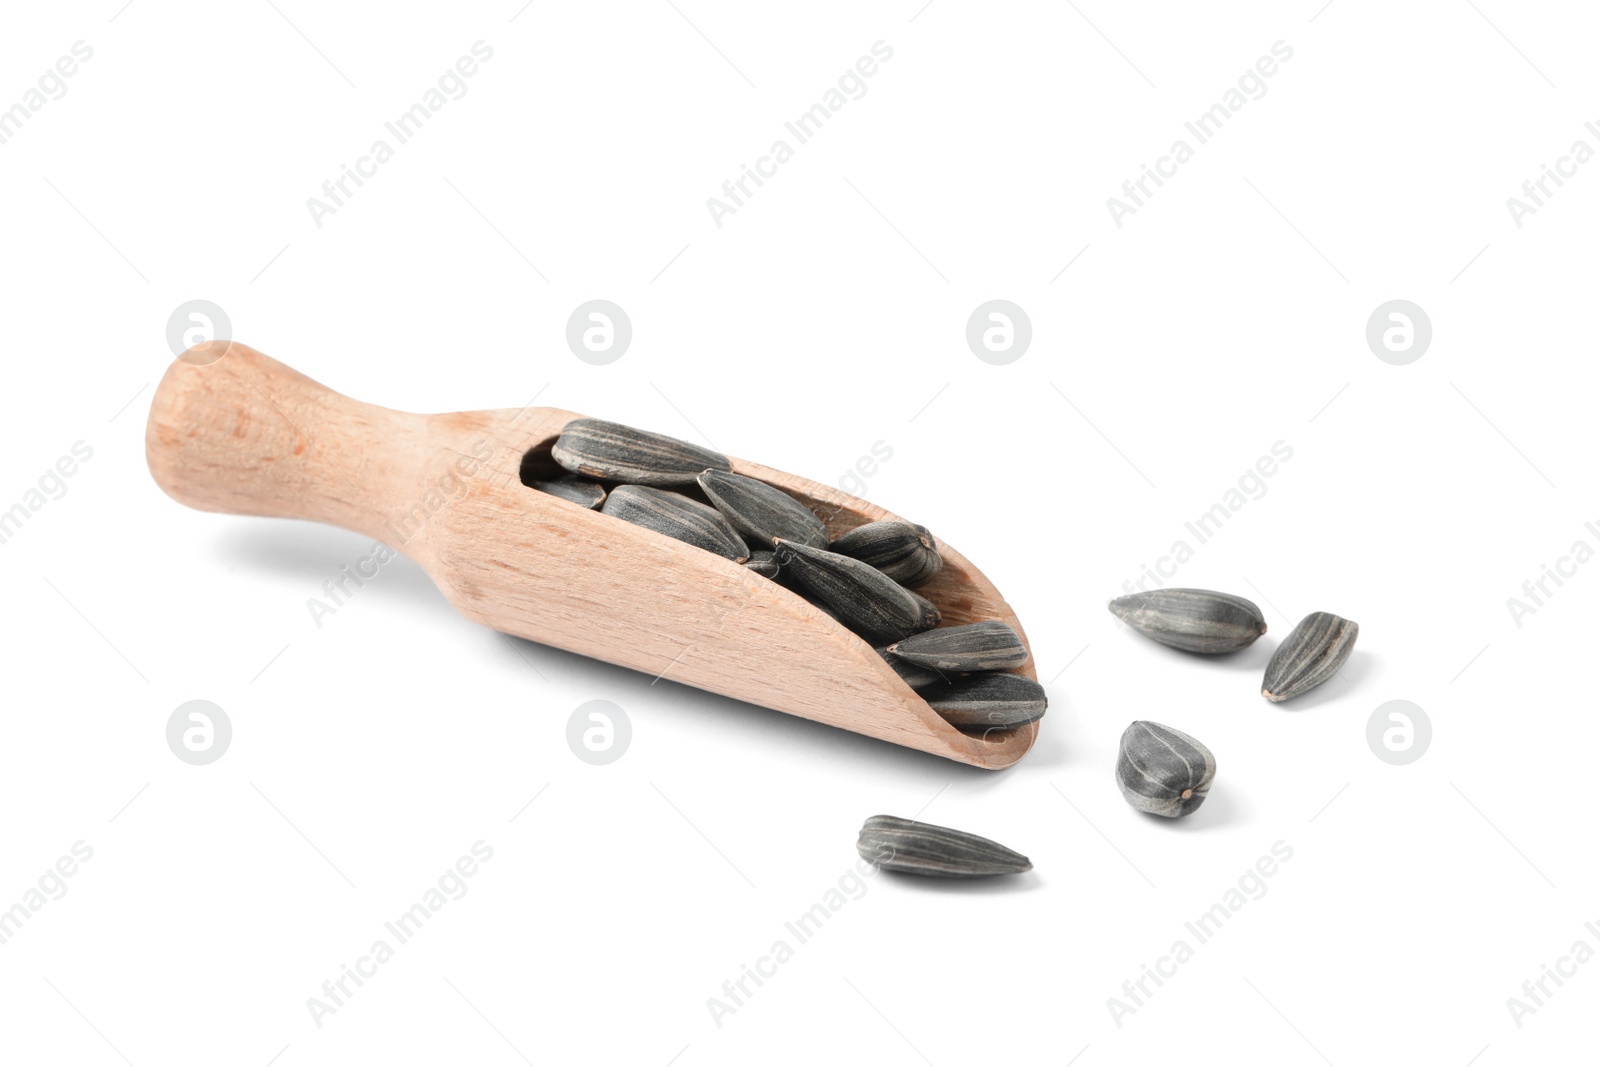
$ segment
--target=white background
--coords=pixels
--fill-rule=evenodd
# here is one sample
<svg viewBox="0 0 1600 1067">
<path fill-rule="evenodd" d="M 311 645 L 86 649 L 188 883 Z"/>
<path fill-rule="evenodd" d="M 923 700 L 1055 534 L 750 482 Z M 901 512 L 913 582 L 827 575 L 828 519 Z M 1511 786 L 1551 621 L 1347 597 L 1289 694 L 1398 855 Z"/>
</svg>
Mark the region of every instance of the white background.
<svg viewBox="0 0 1600 1067">
<path fill-rule="evenodd" d="M 11 106 L 79 39 L 94 55 L 0 150 L 7 389 L 0 509 L 17 503 L 78 440 L 94 454 L 0 551 L 7 609 L 1 908 L 16 903 L 80 839 L 94 854 L 0 951 L 1 1059 L 16 1063 L 145 1064 L 932 1062 L 1530 1063 L 1588 1059 L 1600 964 L 1585 965 L 1518 1027 L 1505 1003 L 1600 921 L 1592 837 L 1596 566 L 1582 567 L 1518 627 L 1505 603 L 1600 521 L 1592 483 L 1594 241 L 1600 164 L 1590 164 L 1518 228 L 1505 202 L 1600 119 L 1593 16 L 1580 5 L 1447 2 L 1182 5 L 823 4 L 772 10 L 714 2 L 345 4 L 107 2 L 8 8 L 0 38 L 0 106 Z M 986 773 L 497 635 L 459 619 L 414 564 L 398 559 L 318 628 L 305 603 L 371 542 L 331 527 L 190 512 L 161 494 L 145 471 L 143 428 L 172 310 L 199 297 L 226 308 L 236 337 L 357 398 L 420 412 L 548 403 L 675 434 L 832 483 L 880 441 L 893 450 L 864 495 L 930 527 L 984 569 L 1023 619 L 1053 704 L 1037 747 L 1013 770 Z M 852 869 L 856 828 L 881 811 L 989 834 L 1033 857 L 1034 873 L 1002 884 L 958 888 L 877 877 L 720 1027 L 706 1005 Z M 1273 632 L 1237 658 L 1199 662 L 1122 631 L 1103 607 L 1281 440 L 1294 456 L 1170 582 L 1239 592 L 1263 605 Z M 1172 724 L 1211 745 L 1220 768 L 1207 805 L 1177 825 L 1132 812 L 1111 781 L 1117 738 L 1138 717 Z M 1259 699 L 1259 671 L 1293 621 L 1316 609 L 1357 619 L 1362 637 L 1343 677 L 1285 706 Z M 480 839 L 494 850 L 467 888 L 319 1028 L 306 1003 Z M 466 88 L 319 229 L 305 206 L 480 39 L 495 50 Z M 881 39 L 894 57 L 720 229 L 704 204 Z M 1294 55 L 1145 207 L 1116 227 L 1105 205 L 1281 39 Z M 1108 1004 L 1280 840 L 1294 857 L 1137 1012 L 1114 1023 Z M 632 719 L 632 747 L 610 767 L 580 763 L 564 742 L 568 715 L 589 699 L 614 700 Z M 590 367 L 566 350 L 566 317 L 592 297 L 626 308 L 635 340 L 616 364 Z M 1381 763 L 1365 741 L 1368 716 L 1389 699 L 1414 700 L 1433 721 L 1432 747 L 1409 767 Z M 1027 309 L 1033 345 L 1008 367 L 980 363 L 963 339 L 972 309 L 995 297 Z M 166 748 L 167 716 L 197 697 L 225 708 L 235 736 L 219 762 L 193 768 Z M 1433 345 L 1410 366 L 1381 363 L 1363 336 L 1374 307 L 1400 297 L 1427 310 Z"/>
</svg>

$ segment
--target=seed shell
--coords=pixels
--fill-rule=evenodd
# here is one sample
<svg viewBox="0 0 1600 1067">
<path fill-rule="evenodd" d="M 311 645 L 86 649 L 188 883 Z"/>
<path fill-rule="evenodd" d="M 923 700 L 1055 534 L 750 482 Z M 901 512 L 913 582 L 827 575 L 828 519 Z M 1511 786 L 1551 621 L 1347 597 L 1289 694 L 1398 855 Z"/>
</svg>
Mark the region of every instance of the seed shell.
<svg viewBox="0 0 1600 1067">
<path fill-rule="evenodd" d="M 1009 729 L 1039 720 L 1047 711 L 1048 701 L 1042 685 L 1024 675 L 1007 673 L 986 673 L 957 678 L 948 682 L 922 688 L 917 691 L 939 715 L 952 725 L 966 729 Z"/>
<path fill-rule="evenodd" d="M 1281 702 L 1302 694 L 1333 676 L 1350 656 L 1359 633 L 1359 624 L 1327 612 L 1315 612 L 1305 617 L 1277 648 L 1267 666 L 1262 683 L 1262 695 L 1270 701 Z"/>
<path fill-rule="evenodd" d="M 750 550 L 719 512 L 709 507 L 676 493 L 639 485 L 622 485 L 611 491 L 602 508 L 602 513 L 623 520 L 738 562 L 746 561 Z"/>
<path fill-rule="evenodd" d="M 926 527 L 898 520 L 884 520 L 865 524 L 839 537 L 828 546 L 830 550 L 867 563 L 910 589 L 924 584 L 937 574 L 942 565 L 937 541 Z"/>
<path fill-rule="evenodd" d="M 1183 732 L 1153 722 L 1135 721 L 1130 724 L 1122 735 L 1116 769 L 1116 780 L 1127 802 L 1137 810 L 1164 817 L 1186 816 L 1198 809 L 1205 799 L 1216 770 L 1215 758 L 1206 746 Z"/>
<path fill-rule="evenodd" d="M 1249 600 L 1234 595 L 1199 589 L 1162 589 L 1135 593 L 1112 600 L 1108 606 L 1111 613 L 1144 635 L 1160 643 L 1186 651 L 1207 654 L 1227 653 L 1246 648 L 1268 629 L 1260 608 Z"/>
<path fill-rule="evenodd" d="M 910 687 L 915 690 L 950 680 L 946 675 L 937 670 L 917 664 L 894 655 L 884 648 L 875 649 L 891 669 Z"/>
<path fill-rule="evenodd" d="M 828 547 L 828 531 L 822 521 L 795 498 L 759 480 L 721 470 L 706 470 L 697 477 L 698 484 L 711 502 L 737 530 L 765 546 L 780 538 L 818 548 Z"/>
<path fill-rule="evenodd" d="M 956 878 L 983 877 L 1025 872 L 1033 867 L 1028 858 L 987 838 L 957 830 L 887 815 L 876 815 L 867 819 L 858 836 L 857 851 L 864 859 L 884 870 L 936 877 Z"/>
<path fill-rule="evenodd" d="M 599 509 L 604 502 L 607 494 L 605 488 L 599 483 L 572 476 L 568 476 L 553 480 L 532 482 L 531 487 L 547 494 L 555 496 L 590 509 Z"/>
<path fill-rule="evenodd" d="M 1028 651 L 1014 628 L 998 620 L 987 620 L 966 625 L 942 627 L 915 635 L 888 647 L 888 651 L 909 662 L 943 671 L 1001 671 L 1020 667 L 1028 658 Z"/>
<path fill-rule="evenodd" d="M 843 624 L 874 645 L 890 643 L 939 625 L 940 612 L 931 602 L 901 586 L 879 570 L 852 558 L 830 551 L 780 539 L 776 541 L 779 562 L 785 573 L 810 597 L 828 607 Z"/>
<path fill-rule="evenodd" d="M 566 424 L 551 451 L 552 458 L 567 470 L 593 478 L 659 487 L 692 485 L 700 473 L 708 469 L 730 470 L 730 462 L 721 454 L 675 438 L 599 419 L 575 419 Z"/>
<path fill-rule="evenodd" d="M 774 551 L 757 550 L 751 553 L 749 559 L 745 561 L 745 566 L 752 571 L 768 578 L 776 578 L 780 570 Z"/>
</svg>

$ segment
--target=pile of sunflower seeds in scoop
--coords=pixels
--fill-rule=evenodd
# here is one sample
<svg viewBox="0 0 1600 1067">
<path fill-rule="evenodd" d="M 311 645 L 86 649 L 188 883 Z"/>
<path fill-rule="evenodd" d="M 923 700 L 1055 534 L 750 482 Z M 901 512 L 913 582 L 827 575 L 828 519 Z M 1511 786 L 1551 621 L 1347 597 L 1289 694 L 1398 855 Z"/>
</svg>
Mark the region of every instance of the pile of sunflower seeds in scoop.
<svg viewBox="0 0 1600 1067">
<path fill-rule="evenodd" d="M 967 732 L 1010 729 L 1039 720 L 1048 706 L 1042 686 L 1014 670 L 1026 663 L 1028 652 L 1016 630 L 998 619 L 943 627 L 938 607 L 913 590 L 935 578 L 943 563 L 936 538 L 923 526 L 897 520 L 869 522 L 833 539 L 825 523 L 799 500 L 765 482 L 732 472 L 726 456 L 678 439 L 598 419 L 577 419 L 565 424 L 550 457 L 569 474 L 556 479 L 530 481 L 533 488 L 717 554 L 792 589 L 872 645 L 890 668 L 946 721 Z"/>
</svg>

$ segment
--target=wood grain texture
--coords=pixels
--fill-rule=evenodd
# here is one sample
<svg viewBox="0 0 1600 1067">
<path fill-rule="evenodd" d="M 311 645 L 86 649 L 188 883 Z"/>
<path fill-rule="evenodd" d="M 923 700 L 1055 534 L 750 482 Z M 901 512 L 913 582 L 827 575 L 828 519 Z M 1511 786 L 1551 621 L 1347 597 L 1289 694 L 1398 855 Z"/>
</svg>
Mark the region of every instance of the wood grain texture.
<svg viewBox="0 0 1600 1067">
<path fill-rule="evenodd" d="M 158 485 L 177 501 L 201 510 L 310 519 L 332 523 L 381 540 L 417 561 L 462 615 L 503 632 L 979 767 L 997 769 L 1015 763 L 1032 746 L 1039 724 L 972 737 L 946 724 L 864 641 L 792 592 L 739 564 L 522 485 L 524 454 L 548 449 L 574 413 L 545 407 L 424 415 L 399 412 L 355 401 L 240 343 L 211 342 L 174 361 L 156 390 L 146 431 L 147 462 Z M 942 569 L 920 592 L 940 607 L 946 625 L 999 618 L 1027 639 L 1020 622 L 994 586 L 958 552 L 941 541 Z M 812 509 L 836 537 L 859 525 L 899 516 L 825 485 L 730 456 L 733 471 L 775 485 Z M 1036 679 L 1032 659 L 1020 672 Z"/>
</svg>

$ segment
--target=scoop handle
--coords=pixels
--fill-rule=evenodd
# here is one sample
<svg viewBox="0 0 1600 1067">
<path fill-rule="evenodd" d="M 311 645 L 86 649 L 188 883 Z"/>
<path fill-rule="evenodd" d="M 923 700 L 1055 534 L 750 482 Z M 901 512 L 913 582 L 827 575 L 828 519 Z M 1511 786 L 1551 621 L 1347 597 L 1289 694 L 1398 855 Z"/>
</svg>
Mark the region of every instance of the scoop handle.
<svg viewBox="0 0 1600 1067">
<path fill-rule="evenodd" d="M 332 523 L 380 539 L 386 538 L 394 504 L 404 499 L 405 471 L 427 451 L 427 418 L 356 401 L 245 345 L 215 340 L 193 347 L 172 363 L 156 389 L 146 429 L 146 458 L 155 482 L 175 500 L 201 510 L 251 515 L 300 518 Z"/>
</svg>

